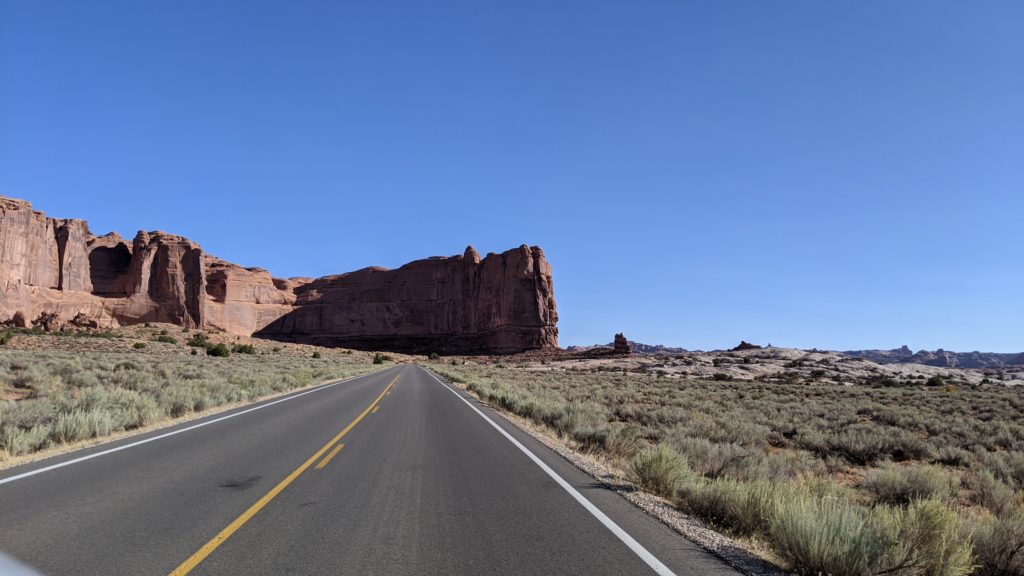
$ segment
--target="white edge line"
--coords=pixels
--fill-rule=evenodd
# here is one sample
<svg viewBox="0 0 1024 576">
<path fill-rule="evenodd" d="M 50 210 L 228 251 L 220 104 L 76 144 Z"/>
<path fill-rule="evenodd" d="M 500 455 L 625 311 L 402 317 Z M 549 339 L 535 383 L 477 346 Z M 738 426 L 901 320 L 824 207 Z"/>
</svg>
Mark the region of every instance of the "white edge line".
<svg viewBox="0 0 1024 576">
<path fill-rule="evenodd" d="M 420 366 L 424 370 L 432 377 L 472 409 L 514 445 L 525 454 L 578 502 L 658 574 L 662 576 L 676 576 L 673 572 L 619 526 L 531 451 L 455 390 L 441 380 L 429 370 Z"/>
<path fill-rule="evenodd" d="M 327 383 L 308 390 L 292 394 L 276 400 L 250 408 L 152 437 L 112 448 L 70 460 L 43 467 L 6 478 L 0 479 L 1 485 L 99 457 L 145 444 L 189 431 L 232 418 L 258 410 L 357 379 L 380 373 L 388 369 L 384 369 L 371 373 L 347 378 Z"/>
</svg>

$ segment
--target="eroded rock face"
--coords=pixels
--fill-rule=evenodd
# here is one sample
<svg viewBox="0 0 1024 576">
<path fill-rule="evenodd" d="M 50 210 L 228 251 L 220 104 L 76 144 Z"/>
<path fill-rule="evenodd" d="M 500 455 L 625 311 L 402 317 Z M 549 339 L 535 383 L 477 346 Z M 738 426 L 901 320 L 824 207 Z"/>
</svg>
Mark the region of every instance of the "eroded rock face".
<svg viewBox="0 0 1024 576">
<path fill-rule="evenodd" d="M 55 228 L 55 234 L 58 256 L 58 279 L 57 288 L 64 291 L 91 292 L 93 288 L 90 273 L 88 240 L 90 236 L 87 224 L 81 220 L 54 220 Z"/>
<path fill-rule="evenodd" d="M 244 268 L 208 255 L 197 244 L 185 238 L 161 232 L 139 232 L 130 244 L 118 235 L 92 236 L 85 221 L 49 219 L 25 201 L 0 198 L 0 323 L 41 326 L 50 331 L 70 326 L 100 328 L 151 321 L 172 323 L 193 328 L 213 328 L 244 335 L 257 333 L 276 338 L 368 348 L 417 351 L 501 353 L 557 347 L 557 317 L 550 266 L 540 248 L 527 246 L 483 258 L 470 246 L 461 257 L 420 259 L 393 271 L 375 268 L 313 280 L 308 278 L 276 279 L 263 269 Z"/>
<path fill-rule="evenodd" d="M 208 258 L 206 273 L 206 285 L 207 301 L 206 306 L 207 324 L 232 333 L 251 334 L 263 328 L 278 318 L 291 311 L 295 301 L 294 284 L 288 280 L 274 279 L 267 271 L 257 268 L 246 268 L 214 258 Z"/>
<path fill-rule="evenodd" d="M 632 348 L 629 342 L 622 332 L 614 335 L 613 346 L 613 350 L 615 353 L 628 355 L 632 353 Z"/>
<path fill-rule="evenodd" d="M 309 341 L 357 348 L 398 350 L 414 352 L 474 352 L 511 353 L 525 350 L 557 347 L 557 311 L 554 299 L 551 269 L 541 249 L 525 246 L 481 259 L 471 247 L 461 256 L 413 261 L 396 270 L 369 268 L 346 274 L 318 279 L 296 289 L 296 309 L 267 326 L 258 334 L 275 338 Z"/>
<path fill-rule="evenodd" d="M 105 297 L 128 297 L 129 289 L 132 266 L 132 249 L 129 243 L 114 232 L 101 237 L 93 237 L 88 241 L 90 278 L 94 294 Z"/>
<path fill-rule="evenodd" d="M 32 210 L 30 204 L 26 201 L 1 198 L 0 203 L 0 270 L 7 282 L 20 282 L 27 285 L 51 288 L 58 288 L 58 252 L 53 220 L 47 218 L 43 213 Z"/>
</svg>

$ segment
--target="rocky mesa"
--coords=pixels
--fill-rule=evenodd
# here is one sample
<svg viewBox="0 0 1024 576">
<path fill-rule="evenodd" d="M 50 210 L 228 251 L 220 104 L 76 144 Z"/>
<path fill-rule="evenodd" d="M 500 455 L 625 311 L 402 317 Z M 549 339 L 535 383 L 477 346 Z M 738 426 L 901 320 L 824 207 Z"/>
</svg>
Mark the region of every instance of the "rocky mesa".
<svg viewBox="0 0 1024 576">
<path fill-rule="evenodd" d="M 510 353 L 557 347 L 557 317 L 551 268 L 540 248 L 526 246 L 481 258 L 471 246 L 460 256 L 416 260 L 395 270 L 372 268 L 316 279 L 302 278 L 280 279 L 259 268 L 245 268 L 209 255 L 195 241 L 162 232 L 139 232 L 131 242 L 113 233 L 94 237 L 85 221 L 50 218 L 23 200 L 0 198 L 0 322 L 23 327 L 38 326 L 51 331 L 68 327 L 105 328 L 147 322 L 167 322 L 190 328 L 218 329 L 235 334 L 358 348 L 417 352 Z"/>
</svg>

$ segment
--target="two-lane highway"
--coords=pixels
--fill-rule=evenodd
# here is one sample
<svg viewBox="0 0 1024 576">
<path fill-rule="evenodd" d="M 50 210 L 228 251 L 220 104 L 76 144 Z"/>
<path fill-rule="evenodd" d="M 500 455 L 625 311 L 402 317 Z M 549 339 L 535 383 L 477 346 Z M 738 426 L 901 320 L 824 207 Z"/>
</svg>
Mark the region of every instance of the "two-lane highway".
<svg viewBox="0 0 1024 576">
<path fill-rule="evenodd" d="M 718 559 L 670 531 L 501 418 L 417 366 L 402 366 L 247 408 L 0 472 L 0 550 L 48 574 L 248 574 L 539 574 L 736 574 Z"/>
</svg>

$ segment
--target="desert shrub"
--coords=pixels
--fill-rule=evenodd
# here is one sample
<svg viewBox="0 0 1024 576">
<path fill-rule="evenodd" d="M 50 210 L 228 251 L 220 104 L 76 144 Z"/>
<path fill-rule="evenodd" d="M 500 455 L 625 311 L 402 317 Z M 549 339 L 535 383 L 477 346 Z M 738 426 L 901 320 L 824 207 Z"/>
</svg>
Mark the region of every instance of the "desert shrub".
<svg viewBox="0 0 1024 576">
<path fill-rule="evenodd" d="M 946 500 L 952 497 L 959 485 L 959 479 L 939 466 L 921 465 L 905 467 L 890 466 L 868 473 L 863 486 L 875 496 L 877 501 L 892 504 L 906 504 L 913 500 L 934 498 Z"/>
<path fill-rule="evenodd" d="M 429 360 L 434 361 L 439 360 L 440 356 L 437 352 L 431 352 L 428 357 Z"/>
<path fill-rule="evenodd" d="M 540 420 L 553 429 L 561 436 L 571 436 L 579 429 L 590 422 L 593 418 L 592 413 L 588 407 L 579 402 L 573 402 L 541 412 Z"/>
<path fill-rule="evenodd" d="M 953 446 L 943 446 L 938 449 L 938 453 L 936 457 L 936 462 L 949 466 L 967 466 L 971 460 L 971 453 L 961 448 Z"/>
<path fill-rule="evenodd" d="M 322 357 L 320 351 L 314 351 L 311 356 L 314 359 L 319 359 Z"/>
<path fill-rule="evenodd" d="M 587 425 L 578 427 L 572 431 L 571 436 L 578 444 L 579 448 L 585 451 L 597 451 L 605 449 L 611 432 L 609 428 L 603 426 Z"/>
<path fill-rule="evenodd" d="M 801 438 L 802 444 L 808 449 L 823 455 L 833 454 L 842 457 L 853 464 L 864 466 L 888 458 L 898 461 L 909 460 L 928 459 L 934 452 L 934 448 L 916 435 L 903 429 L 890 427 L 882 427 L 852 426 L 825 435 L 821 434 L 812 434 Z"/>
<path fill-rule="evenodd" d="M 981 576 L 1019 576 L 1024 573 L 1024 510 L 1018 510 L 1003 517 L 995 517 L 978 523 L 973 531 L 974 551 L 978 568 L 975 573 Z"/>
<path fill-rule="evenodd" d="M 1017 503 L 1017 496 L 1012 489 L 996 477 L 993 473 L 986 469 L 972 471 L 967 477 L 967 482 L 970 500 L 976 504 L 982 506 L 997 515 L 1004 515 L 1013 510 Z"/>
<path fill-rule="evenodd" d="M 165 330 L 165 333 L 161 334 L 155 340 L 158 342 L 172 344 L 177 344 L 177 340 L 174 337 L 167 335 Z"/>
<path fill-rule="evenodd" d="M 691 475 L 690 471 L 684 458 L 672 448 L 666 444 L 660 444 L 654 447 L 642 450 L 634 457 L 630 465 L 630 472 L 634 480 L 643 488 L 653 493 L 667 497 L 672 497 L 683 481 Z"/>
<path fill-rule="evenodd" d="M 87 411 L 77 410 L 69 413 L 59 415 L 53 424 L 50 433 L 51 440 L 56 443 L 68 443 L 83 439 L 110 434 L 114 427 L 112 419 L 107 412 L 100 410 Z"/>
<path fill-rule="evenodd" d="M 254 346 L 250 344 L 237 344 L 231 347 L 231 353 L 247 354 L 252 355 L 256 354 L 256 350 Z"/>
<path fill-rule="evenodd" d="M 729 374 L 725 373 L 713 373 L 713 381 L 729 381 L 733 378 Z"/>
<path fill-rule="evenodd" d="M 372 362 L 377 365 L 382 364 L 388 361 L 393 361 L 393 358 L 389 355 L 378 352 L 374 354 Z"/>
<path fill-rule="evenodd" d="M 891 517 L 898 528 L 894 542 L 884 564 L 884 572 L 889 573 L 919 574 L 930 576 L 962 576 L 971 573 L 974 568 L 970 535 L 966 531 L 959 516 L 945 503 L 935 500 L 918 500 L 905 509 L 891 512 Z M 882 508 L 883 513 L 889 510 Z"/>
<path fill-rule="evenodd" d="M 641 431 L 638 427 L 629 425 L 623 426 L 620 425 L 611 429 L 605 443 L 605 449 L 607 453 L 616 458 L 625 459 L 631 459 L 644 447 L 644 442 Z"/>
<path fill-rule="evenodd" d="M 805 476 L 812 476 L 826 474 L 828 467 L 827 463 L 815 457 L 806 451 L 796 450 L 787 450 L 764 453 L 751 453 L 747 459 L 737 462 L 731 474 L 739 479 L 750 480 L 766 479 L 779 482 L 792 480 Z"/>
<path fill-rule="evenodd" d="M 770 514 L 770 535 L 776 551 L 795 573 L 802 575 L 865 576 L 876 573 L 882 558 L 888 551 L 894 536 L 891 531 L 871 517 L 866 509 L 853 503 L 835 499 L 819 499 L 804 497 L 780 503 Z"/>
<path fill-rule="evenodd" d="M 221 357 L 226 357 L 230 356 L 231 352 L 229 348 L 223 343 L 219 343 L 217 344 L 213 344 L 207 347 L 206 352 L 208 356 Z"/>
<path fill-rule="evenodd" d="M 207 335 L 202 332 L 196 332 L 188 339 L 187 344 L 188 346 L 200 348 L 205 348 L 211 345 Z"/>
<path fill-rule="evenodd" d="M 5 333 L 0 333 L 0 345 L 5 345 L 11 340 L 12 336 L 9 332 L 3 332 Z"/>
<path fill-rule="evenodd" d="M 22 428 L 14 426 L 6 426 L 0 429 L 0 446 L 8 456 L 15 456 L 30 453 L 46 447 L 50 440 L 50 427 L 46 425 L 38 425 L 30 428 Z"/>
<path fill-rule="evenodd" d="M 133 348 L 136 349 L 142 349 L 146 348 L 146 344 L 143 342 L 137 342 L 133 344 Z"/>
<path fill-rule="evenodd" d="M 691 469 L 696 473 L 709 478 L 717 478 L 736 470 L 743 461 L 751 457 L 749 450 L 736 444 L 728 443 L 717 443 L 701 438 L 685 438 L 674 443 L 675 447 L 684 455 Z"/>
<path fill-rule="evenodd" d="M 779 499 L 792 499 L 792 491 L 787 485 L 765 481 L 746 482 L 729 479 L 716 479 L 683 483 L 677 490 L 676 501 L 679 507 L 696 516 L 739 535 L 749 535 L 759 533 L 764 533 L 768 530 L 771 513 L 777 507 L 782 506 Z"/>
<path fill-rule="evenodd" d="M 881 506 L 868 508 L 849 501 L 830 499 L 801 498 L 778 507 L 772 513 L 770 535 L 776 550 L 794 572 L 801 575 L 866 576 L 877 574 L 909 574 L 927 576 L 959 576 L 968 574 L 972 571 L 970 539 L 964 540 L 959 518 L 948 506 L 933 500 L 915 501 L 906 510 Z"/>
</svg>

